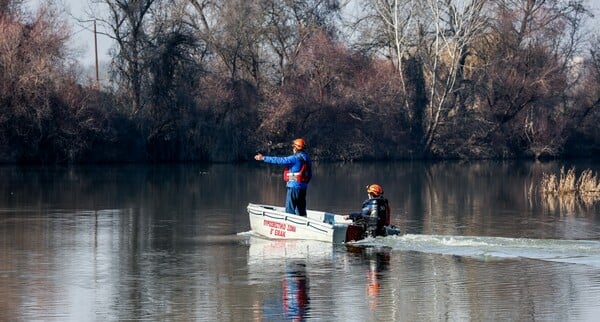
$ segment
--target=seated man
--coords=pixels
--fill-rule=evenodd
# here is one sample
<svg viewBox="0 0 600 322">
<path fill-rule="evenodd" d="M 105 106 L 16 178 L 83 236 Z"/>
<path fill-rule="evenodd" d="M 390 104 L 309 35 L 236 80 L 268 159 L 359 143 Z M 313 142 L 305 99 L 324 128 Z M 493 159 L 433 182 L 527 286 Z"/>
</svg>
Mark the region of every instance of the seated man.
<svg viewBox="0 0 600 322">
<path fill-rule="evenodd" d="M 368 199 L 365 200 L 362 205 L 362 211 L 359 213 L 354 213 L 344 216 L 345 219 L 351 219 L 355 222 L 362 222 L 365 228 L 365 233 L 366 237 L 385 236 L 387 235 L 386 226 L 390 224 L 390 209 L 388 200 L 383 197 L 383 188 L 377 184 L 372 184 L 367 186 Z"/>
</svg>

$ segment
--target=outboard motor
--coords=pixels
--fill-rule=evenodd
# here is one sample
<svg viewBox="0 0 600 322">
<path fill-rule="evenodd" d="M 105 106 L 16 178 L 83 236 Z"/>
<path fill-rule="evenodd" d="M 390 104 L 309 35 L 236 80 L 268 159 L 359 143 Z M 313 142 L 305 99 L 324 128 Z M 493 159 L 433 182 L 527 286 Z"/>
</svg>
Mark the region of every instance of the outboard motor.
<svg viewBox="0 0 600 322">
<path fill-rule="evenodd" d="M 377 225 L 379 217 L 378 215 L 378 211 L 377 200 L 373 199 L 372 200 L 373 205 L 371 209 L 371 210 L 368 215 L 369 216 L 365 216 L 364 221 L 364 227 L 365 229 L 364 234 L 365 238 L 368 237 L 375 237 L 376 235 Z"/>
</svg>

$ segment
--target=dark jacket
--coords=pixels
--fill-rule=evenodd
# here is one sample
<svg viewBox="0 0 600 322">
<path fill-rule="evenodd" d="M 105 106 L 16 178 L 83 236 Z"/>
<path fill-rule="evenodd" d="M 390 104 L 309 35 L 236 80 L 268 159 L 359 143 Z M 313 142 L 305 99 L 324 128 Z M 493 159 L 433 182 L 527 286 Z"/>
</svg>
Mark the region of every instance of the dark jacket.
<svg viewBox="0 0 600 322">
<path fill-rule="evenodd" d="M 376 236 L 386 236 L 386 230 L 385 226 L 390 224 L 390 209 L 388 200 L 380 196 L 379 197 L 371 198 L 365 200 L 362 205 L 362 209 L 360 213 L 353 213 L 349 214 L 349 218 L 353 220 L 353 221 L 368 220 L 372 217 L 376 222 Z"/>
</svg>

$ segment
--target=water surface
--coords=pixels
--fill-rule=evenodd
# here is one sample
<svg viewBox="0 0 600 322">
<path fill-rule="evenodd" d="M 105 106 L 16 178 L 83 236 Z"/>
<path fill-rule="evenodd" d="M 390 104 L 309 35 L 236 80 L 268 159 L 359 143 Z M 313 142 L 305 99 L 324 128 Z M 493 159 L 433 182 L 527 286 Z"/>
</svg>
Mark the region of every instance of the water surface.
<svg viewBox="0 0 600 322">
<path fill-rule="evenodd" d="M 251 234 L 245 207 L 249 202 L 282 205 L 285 193 L 279 168 L 263 164 L 187 164 L 154 166 L 0 167 L 0 316 L 1 321 L 102 321 L 135 320 L 191 321 L 253 320 L 260 321 L 299 320 L 346 321 L 513 320 L 594 321 L 600 313 L 600 204 L 583 200 L 546 198 L 536 190 L 542 173 L 572 164 L 503 162 L 429 163 L 316 164 L 308 195 L 309 208 L 341 213 L 358 211 L 365 196 L 365 184 L 381 183 L 392 206 L 392 221 L 406 233 L 402 236 L 371 239 L 348 245 L 333 245 L 321 242 L 264 240 Z M 577 163 L 577 169 L 599 169 L 596 163 Z"/>
</svg>

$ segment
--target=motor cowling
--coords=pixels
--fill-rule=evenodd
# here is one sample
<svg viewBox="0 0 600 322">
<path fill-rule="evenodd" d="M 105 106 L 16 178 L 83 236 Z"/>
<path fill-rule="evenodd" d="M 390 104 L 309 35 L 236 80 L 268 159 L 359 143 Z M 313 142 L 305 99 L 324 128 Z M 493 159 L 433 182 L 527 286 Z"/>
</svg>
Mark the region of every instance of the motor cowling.
<svg viewBox="0 0 600 322">
<path fill-rule="evenodd" d="M 377 224 L 379 217 L 379 206 L 378 208 L 377 200 L 373 199 L 372 198 L 371 204 L 372 202 L 371 208 L 367 215 L 367 216 L 364 217 L 364 223 L 365 229 L 364 233 L 365 237 L 375 237 L 376 235 L 377 228 Z"/>
</svg>

